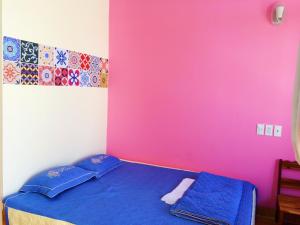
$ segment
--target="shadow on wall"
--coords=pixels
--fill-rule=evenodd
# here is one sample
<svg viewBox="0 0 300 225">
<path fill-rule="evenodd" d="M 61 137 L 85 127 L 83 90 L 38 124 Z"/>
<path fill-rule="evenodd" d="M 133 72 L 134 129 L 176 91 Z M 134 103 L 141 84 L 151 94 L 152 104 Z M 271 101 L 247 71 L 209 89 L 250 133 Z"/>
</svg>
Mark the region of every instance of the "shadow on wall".
<svg viewBox="0 0 300 225">
<path fill-rule="evenodd" d="M 277 198 L 277 191 L 278 181 L 279 165 L 278 167 L 279 163 L 279 158 L 277 161 L 276 159 L 274 170 L 273 181 L 272 188 L 273 186 L 272 191 L 271 200 L 272 202 L 276 202 Z"/>
<path fill-rule="evenodd" d="M 299 43 L 298 58 L 297 69 L 295 81 L 293 103 L 293 107 L 292 114 L 293 112 L 292 119 L 292 141 L 294 150 L 296 150 L 298 147 L 300 152 L 300 104 L 299 100 L 300 102 L 300 45 Z M 300 165 L 300 153 L 299 151 L 297 154 L 296 152 L 296 159 Z"/>
<path fill-rule="evenodd" d="M 292 115 L 292 127 L 291 125 L 292 131 L 292 136 L 293 148 L 296 149 L 296 146 L 300 146 L 300 135 L 299 137 L 300 131 L 300 80 L 300 45 L 299 43 L 298 55 L 297 68 L 295 76 L 295 81 L 293 97 L 293 103 L 292 108 L 293 106 Z M 278 180 L 279 166 L 279 158 L 275 163 L 275 167 L 273 177 L 272 191 L 271 200 L 272 202 L 276 202 L 277 190 Z M 287 175 L 293 178 L 294 178 L 298 179 L 297 174 L 292 173 L 292 174 Z M 297 193 L 292 193 L 300 196 L 300 192 L 295 192 Z"/>
</svg>

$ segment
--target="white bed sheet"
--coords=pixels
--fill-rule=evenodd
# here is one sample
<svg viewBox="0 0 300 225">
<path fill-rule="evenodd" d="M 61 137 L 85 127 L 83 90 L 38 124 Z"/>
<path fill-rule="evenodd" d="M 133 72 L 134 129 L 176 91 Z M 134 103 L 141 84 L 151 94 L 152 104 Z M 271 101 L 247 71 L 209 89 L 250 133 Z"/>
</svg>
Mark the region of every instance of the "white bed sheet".
<svg viewBox="0 0 300 225">
<path fill-rule="evenodd" d="M 255 221 L 256 209 L 256 189 L 254 189 L 253 192 L 253 203 L 252 208 L 253 206 L 252 211 L 252 220 L 251 225 L 255 225 Z"/>
</svg>

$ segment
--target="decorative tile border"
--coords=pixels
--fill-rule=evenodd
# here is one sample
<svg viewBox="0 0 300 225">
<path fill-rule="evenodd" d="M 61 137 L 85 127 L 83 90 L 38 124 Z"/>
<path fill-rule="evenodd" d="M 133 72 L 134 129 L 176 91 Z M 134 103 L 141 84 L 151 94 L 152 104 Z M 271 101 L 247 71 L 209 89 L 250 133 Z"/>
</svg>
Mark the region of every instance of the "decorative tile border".
<svg viewBox="0 0 300 225">
<path fill-rule="evenodd" d="M 108 59 L 103 58 L 60 48 L 47 46 L 41 44 L 4 36 L 3 39 L 3 84 L 24 85 L 57 86 L 97 87 L 107 88 L 108 84 L 109 63 Z"/>
</svg>

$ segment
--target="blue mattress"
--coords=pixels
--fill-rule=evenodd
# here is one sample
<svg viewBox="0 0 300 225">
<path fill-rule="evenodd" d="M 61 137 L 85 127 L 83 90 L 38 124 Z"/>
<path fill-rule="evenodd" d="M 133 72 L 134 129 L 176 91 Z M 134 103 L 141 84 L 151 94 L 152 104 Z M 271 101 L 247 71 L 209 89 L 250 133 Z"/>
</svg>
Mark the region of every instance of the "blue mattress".
<svg viewBox="0 0 300 225">
<path fill-rule="evenodd" d="M 176 217 L 170 214 L 170 206 L 159 200 L 162 196 L 169 192 L 177 186 L 183 178 L 196 178 L 196 173 L 144 165 L 134 163 L 124 162 L 121 166 L 107 174 L 100 179 L 91 180 L 83 184 L 64 192 L 53 199 L 35 193 L 17 194 L 8 197 L 4 200 L 6 209 L 8 207 L 39 215 L 80 225 L 199 225 L 199 223 Z M 252 205 L 247 204 L 241 204 L 241 212 L 246 209 L 252 211 Z"/>
</svg>

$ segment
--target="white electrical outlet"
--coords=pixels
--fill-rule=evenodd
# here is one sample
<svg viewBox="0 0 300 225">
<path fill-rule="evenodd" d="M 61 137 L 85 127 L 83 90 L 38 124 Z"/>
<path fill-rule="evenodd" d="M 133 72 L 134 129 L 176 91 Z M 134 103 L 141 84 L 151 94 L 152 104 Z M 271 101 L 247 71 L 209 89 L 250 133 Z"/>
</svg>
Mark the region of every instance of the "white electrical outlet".
<svg viewBox="0 0 300 225">
<path fill-rule="evenodd" d="M 282 126 L 280 125 L 275 125 L 274 128 L 274 136 L 277 137 L 281 137 L 282 135 Z"/>
<path fill-rule="evenodd" d="M 265 124 L 257 124 L 257 135 L 262 136 L 264 135 L 265 129 Z"/>
<path fill-rule="evenodd" d="M 273 125 L 267 124 L 265 127 L 265 135 L 268 136 L 273 136 Z"/>
</svg>

